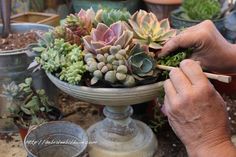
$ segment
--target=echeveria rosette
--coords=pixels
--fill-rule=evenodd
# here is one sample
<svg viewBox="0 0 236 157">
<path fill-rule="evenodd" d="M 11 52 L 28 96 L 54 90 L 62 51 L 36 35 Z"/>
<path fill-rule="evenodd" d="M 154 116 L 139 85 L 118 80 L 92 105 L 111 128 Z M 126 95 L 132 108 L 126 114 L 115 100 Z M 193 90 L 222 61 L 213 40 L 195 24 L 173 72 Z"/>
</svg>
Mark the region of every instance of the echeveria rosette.
<svg viewBox="0 0 236 157">
<path fill-rule="evenodd" d="M 84 48 L 90 52 L 94 54 L 102 54 L 109 53 L 109 50 L 111 46 L 115 46 L 119 45 L 122 47 L 120 48 L 125 48 L 129 46 L 129 45 L 132 41 L 133 37 L 133 32 L 128 29 L 127 23 L 119 21 L 113 24 L 109 27 L 102 23 L 99 23 L 96 28 L 92 29 L 91 34 L 84 37 L 83 38 L 84 44 Z"/>
<path fill-rule="evenodd" d="M 176 35 L 176 30 L 170 28 L 170 25 L 168 19 L 165 19 L 161 21 L 158 21 L 157 17 L 152 13 L 151 12 L 149 13 L 143 10 L 140 10 L 133 14 L 129 22 L 134 31 L 136 35 L 133 41 L 140 44 L 149 46 L 149 48 L 156 49 L 161 49 L 163 45 L 167 40 Z"/>
<path fill-rule="evenodd" d="M 144 48 L 146 47 L 141 47 L 138 43 L 137 46 L 136 44 L 132 50 L 131 49 L 131 54 L 128 60 L 128 64 L 130 71 L 136 79 L 141 80 L 145 79 L 145 77 L 151 77 L 155 75 L 156 60 L 149 54 L 148 49 Z"/>
</svg>

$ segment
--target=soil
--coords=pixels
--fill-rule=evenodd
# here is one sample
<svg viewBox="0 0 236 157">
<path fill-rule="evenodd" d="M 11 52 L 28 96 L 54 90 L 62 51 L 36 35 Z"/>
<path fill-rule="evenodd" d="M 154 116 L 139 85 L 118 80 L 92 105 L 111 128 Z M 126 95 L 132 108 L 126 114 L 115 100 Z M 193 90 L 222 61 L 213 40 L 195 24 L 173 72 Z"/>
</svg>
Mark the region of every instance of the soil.
<svg viewBox="0 0 236 157">
<path fill-rule="evenodd" d="M 37 43 L 38 37 L 36 31 L 30 30 L 32 31 L 30 31 L 23 33 L 18 33 L 8 34 L 10 35 L 6 38 L 0 38 L 0 51 L 4 51 L 18 49 L 26 48 L 29 44 L 36 43 Z"/>
<path fill-rule="evenodd" d="M 223 95 L 223 99 L 225 100 L 227 107 L 228 117 L 229 115 L 228 119 L 229 117 L 230 127 L 231 132 L 234 136 L 236 133 L 236 99 L 229 96 Z"/>
</svg>

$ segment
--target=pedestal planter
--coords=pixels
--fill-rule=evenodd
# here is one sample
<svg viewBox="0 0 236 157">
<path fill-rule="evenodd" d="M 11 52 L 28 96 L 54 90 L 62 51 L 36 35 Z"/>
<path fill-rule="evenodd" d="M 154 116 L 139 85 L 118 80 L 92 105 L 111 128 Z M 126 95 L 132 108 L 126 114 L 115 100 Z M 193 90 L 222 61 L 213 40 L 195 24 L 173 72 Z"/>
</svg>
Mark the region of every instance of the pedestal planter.
<svg viewBox="0 0 236 157">
<path fill-rule="evenodd" d="M 182 0 L 144 0 L 144 1 L 146 5 L 146 9 L 147 7 L 148 11 L 152 12 L 157 16 L 159 20 L 161 20 L 165 18 L 168 18 L 170 14 L 170 12 L 178 8 L 182 2 Z"/>
<path fill-rule="evenodd" d="M 51 74 L 49 72 L 48 75 L 49 79 L 59 88 L 66 93 L 75 97 L 81 100 L 96 104 L 103 104 L 107 106 L 104 109 L 104 113 L 106 117 L 103 121 L 97 123 L 92 126 L 87 130 L 90 141 L 96 141 L 96 143 L 88 147 L 90 157 L 153 157 L 156 152 L 157 148 L 157 141 L 151 129 L 145 124 L 139 121 L 134 120 L 130 117 L 133 111 L 130 105 L 144 102 L 149 101 L 156 98 L 160 91 L 163 84 L 162 82 L 137 87 L 129 88 L 94 88 L 83 86 L 77 86 L 69 84 L 60 80 Z"/>
<path fill-rule="evenodd" d="M 181 29 L 193 26 L 198 24 L 202 22 L 203 21 L 195 20 L 187 20 L 180 17 L 181 11 L 180 9 L 175 9 L 177 10 L 172 11 L 170 17 L 171 25 L 172 27 L 177 29 Z M 223 34 L 224 34 L 225 30 L 225 28 L 224 24 L 225 18 L 223 18 L 219 19 L 213 20 L 213 22 L 219 31 Z"/>
<path fill-rule="evenodd" d="M 81 8 L 82 9 L 89 9 L 91 7 L 95 10 L 101 9 L 101 7 L 110 8 L 118 9 L 122 9 L 126 8 L 130 13 L 133 13 L 139 9 L 140 0 L 72 0 L 73 7 L 75 11 L 75 12 L 79 12 Z"/>
</svg>

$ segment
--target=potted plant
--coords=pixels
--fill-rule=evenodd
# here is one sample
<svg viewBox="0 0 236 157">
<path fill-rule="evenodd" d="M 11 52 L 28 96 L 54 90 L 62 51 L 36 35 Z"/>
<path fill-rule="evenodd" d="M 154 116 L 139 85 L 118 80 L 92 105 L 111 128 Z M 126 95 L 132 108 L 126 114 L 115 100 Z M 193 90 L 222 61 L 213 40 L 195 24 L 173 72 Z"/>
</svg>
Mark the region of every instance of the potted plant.
<svg viewBox="0 0 236 157">
<path fill-rule="evenodd" d="M 147 9 L 155 14 L 158 18 L 160 20 L 164 19 L 169 17 L 171 11 L 175 10 L 176 9 L 181 5 L 182 1 L 183 0 L 142 0 L 145 2 Z"/>
<path fill-rule="evenodd" d="M 21 137 L 22 137 L 23 140 L 28 131 L 29 127 L 43 123 L 48 121 L 52 121 L 61 119 L 62 117 L 61 111 L 52 105 L 45 93 L 44 89 L 39 89 L 37 90 L 33 87 L 32 82 L 32 78 L 26 78 L 24 83 L 18 84 L 18 85 L 14 82 L 10 83 L 12 84 L 4 85 L 4 93 L 3 93 L 8 99 L 11 103 L 8 108 L 11 114 L 11 118 L 12 116 L 17 127 L 18 126 Z"/>
<path fill-rule="evenodd" d="M 224 16 L 225 12 L 222 12 L 221 9 L 222 8 L 220 2 L 217 0 L 184 0 L 180 8 L 177 9 L 171 12 L 171 25 L 175 28 L 180 29 L 192 26 L 197 24 L 203 21 L 204 20 L 212 20 L 215 24 L 218 29 L 221 33 L 224 33 Z"/>
<path fill-rule="evenodd" d="M 119 9 L 123 9 L 125 8 L 132 13 L 133 13 L 139 9 L 140 0 L 72 0 L 72 4 L 75 11 L 75 12 L 79 12 L 82 9 L 88 9 L 92 7 L 93 9 L 97 11 L 97 10 L 102 8 Z"/>
</svg>

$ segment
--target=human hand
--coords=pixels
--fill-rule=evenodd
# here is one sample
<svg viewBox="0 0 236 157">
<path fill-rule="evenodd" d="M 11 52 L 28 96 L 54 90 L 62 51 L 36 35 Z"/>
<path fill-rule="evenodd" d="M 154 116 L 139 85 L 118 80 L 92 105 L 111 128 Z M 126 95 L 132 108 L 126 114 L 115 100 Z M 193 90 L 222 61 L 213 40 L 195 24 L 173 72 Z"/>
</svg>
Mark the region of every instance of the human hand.
<svg viewBox="0 0 236 157">
<path fill-rule="evenodd" d="M 213 147 L 214 148 L 226 143 L 231 146 L 229 130 L 228 129 L 228 124 L 227 113 L 225 108 L 225 103 L 221 97 L 210 83 L 202 71 L 201 67 L 197 63 L 193 61 L 188 59 L 181 62 L 180 64 L 180 68 L 172 70 L 169 75 L 170 79 L 166 80 L 164 84 L 165 93 L 165 97 L 163 109 L 163 112 L 167 115 L 169 123 L 174 131 L 177 135 L 182 141 L 185 145 L 188 151 L 190 157 L 193 156 L 195 157 L 197 153 L 201 153 L 198 157 L 199 156 L 204 157 L 205 151 L 209 152 L 208 156 L 214 156 L 211 151 Z"/>
<path fill-rule="evenodd" d="M 188 28 L 175 37 L 174 37 L 167 42 L 164 46 L 160 54 L 158 55 L 159 57 L 164 56 L 178 49 L 179 48 L 193 48 L 193 53 L 191 58 L 200 62 L 203 67 L 211 71 L 220 72 L 236 72 L 236 50 L 235 45 L 228 43 L 218 31 L 212 22 L 208 20 L 205 21 L 195 26 Z"/>
</svg>

